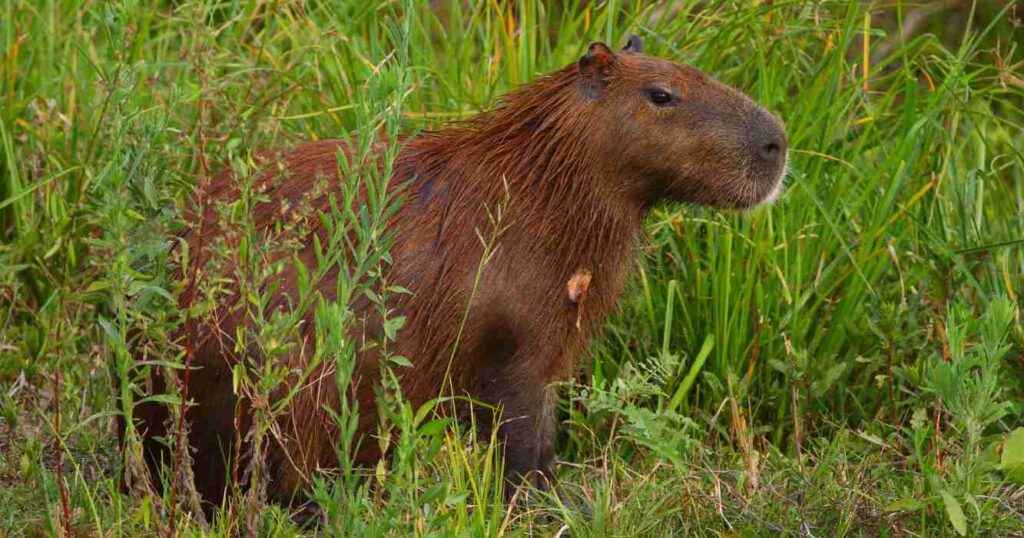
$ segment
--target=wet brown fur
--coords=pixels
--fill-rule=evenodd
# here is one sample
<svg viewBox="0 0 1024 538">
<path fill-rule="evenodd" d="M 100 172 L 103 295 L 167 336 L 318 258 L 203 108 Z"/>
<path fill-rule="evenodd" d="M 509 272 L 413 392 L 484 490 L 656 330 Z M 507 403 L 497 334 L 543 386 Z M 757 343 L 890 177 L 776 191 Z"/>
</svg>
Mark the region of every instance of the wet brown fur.
<svg viewBox="0 0 1024 538">
<path fill-rule="evenodd" d="M 469 121 L 404 141 L 389 185 L 405 202 L 388 227 L 395 236 L 388 282 L 408 287 L 414 294 L 391 296 L 395 314 L 408 318 L 393 349 L 415 364 L 401 371 L 403 393 L 415 406 L 442 393 L 442 380 L 449 368 L 455 393 L 502 407 L 501 437 L 510 476 L 552 476 L 554 420 L 552 383 L 570 378 L 589 338 L 594 337 L 622 290 L 651 204 L 663 198 L 727 207 L 749 207 L 772 194 L 784 163 L 759 163 L 749 146 L 762 147 L 761 134 L 786 147 L 781 124 L 750 100 L 695 69 L 631 51 L 614 53 L 597 43 L 581 61 L 539 79 L 506 96 L 498 107 Z M 232 434 L 237 413 L 230 368 L 237 360 L 232 338 L 242 320 L 239 307 L 230 303 L 215 318 L 190 325 L 196 343 L 190 395 L 195 404 L 188 413 L 197 487 L 206 500 L 218 502 L 228 481 L 225 456 L 234 454 Z M 324 407 L 337 407 L 338 395 L 329 366 L 321 366 L 296 396 L 268 449 L 272 496 L 284 500 L 301 491 L 314 471 L 336 466 L 337 429 Z M 350 152 L 346 140 L 330 140 L 301 145 L 273 160 L 262 184 L 272 202 L 257 205 L 252 214 L 256 226 L 267 231 L 289 214 L 286 203 L 302 199 L 324 206 L 327 197 L 309 194 L 318 177 L 337 179 L 337 155 Z M 359 463 L 371 463 L 381 457 L 373 435 L 377 420 L 373 386 L 378 380 L 378 353 L 360 355 L 354 397 L 361 410 Z M 139 405 L 136 417 L 150 437 L 147 447 L 152 462 L 168 456 L 151 437 L 164 434 L 166 411 L 158 404 Z M 202 236 L 185 235 L 193 252 L 223 235 L 214 210 L 206 208 Z M 473 294 L 474 279 L 484 251 L 481 240 L 495 232 L 492 216 L 507 201 L 492 255 Z M 666 87 L 681 100 L 672 111 L 653 106 L 643 93 L 653 84 Z M 225 172 L 214 179 L 207 194 L 212 203 L 237 196 L 234 179 Z M 303 368 L 313 339 L 313 321 L 308 316 L 301 330 L 306 345 L 288 356 L 293 366 Z M 294 269 L 285 269 L 275 307 L 285 305 L 296 289 Z M 585 303 L 567 293 L 567 283 L 582 271 L 589 272 Z M 368 302 L 354 306 L 371 335 L 380 329 Z M 316 288 L 329 298 L 335 288 L 336 268 Z M 316 264 L 310 247 L 299 253 L 306 265 Z M 310 234 L 324 234 L 317 220 L 306 221 Z M 460 321 L 469 312 L 452 361 Z"/>
</svg>

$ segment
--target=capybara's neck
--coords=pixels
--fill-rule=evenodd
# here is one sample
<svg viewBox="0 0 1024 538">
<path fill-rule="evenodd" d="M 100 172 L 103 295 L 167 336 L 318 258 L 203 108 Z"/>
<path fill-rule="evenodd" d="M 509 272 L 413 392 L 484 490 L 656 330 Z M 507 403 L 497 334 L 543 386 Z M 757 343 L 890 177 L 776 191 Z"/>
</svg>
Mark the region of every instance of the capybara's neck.
<svg viewBox="0 0 1024 538">
<path fill-rule="evenodd" d="M 594 133 L 593 105 L 580 102 L 577 71 L 570 67 L 539 79 L 506 96 L 498 108 L 460 124 L 442 130 L 424 133 L 410 141 L 401 154 L 402 165 L 412 180 L 409 202 L 415 207 L 425 207 L 427 202 L 441 197 L 452 214 L 465 216 L 485 212 L 495 215 L 500 205 L 508 227 L 526 229 L 536 242 L 537 252 L 561 257 L 567 266 L 578 266 L 596 262 L 618 262 L 618 253 L 630 254 L 640 233 L 648 202 L 622 188 L 630 182 L 615 165 L 617 156 L 602 154 L 596 140 L 607 133 Z"/>
</svg>

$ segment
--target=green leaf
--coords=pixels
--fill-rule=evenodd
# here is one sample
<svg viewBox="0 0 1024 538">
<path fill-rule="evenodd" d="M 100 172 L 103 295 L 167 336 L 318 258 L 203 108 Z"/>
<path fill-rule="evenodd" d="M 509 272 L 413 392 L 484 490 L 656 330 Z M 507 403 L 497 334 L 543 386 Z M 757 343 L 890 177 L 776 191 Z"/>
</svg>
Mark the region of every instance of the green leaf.
<svg viewBox="0 0 1024 538">
<path fill-rule="evenodd" d="M 441 418 L 432 420 L 426 423 L 418 430 L 420 434 L 425 437 L 428 437 L 436 435 L 444 431 L 447 426 L 452 422 L 451 418 Z"/>
<path fill-rule="evenodd" d="M 918 499 L 908 497 L 906 498 L 899 499 L 891 503 L 883 509 L 887 512 L 915 512 L 922 509 L 927 505 Z"/>
<path fill-rule="evenodd" d="M 170 394 L 154 394 L 135 401 L 135 405 L 154 402 L 157 403 L 161 403 L 167 405 L 179 406 L 181 402 L 180 398 L 178 396 Z"/>
<path fill-rule="evenodd" d="M 859 437 L 869 442 L 877 445 L 883 447 L 888 447 L 887 443 L 884 440 L 877 436 L 866 432 L 860 431 L 853 432 Z"/>
<path fill-rule="evenodd" d="M 386 336 L 390 341 L 394 341 L 397 337 L 397 331 L 404 327 L 406 319 L 404 316 L 397 316 L 399 317 L 391 318 L 384 321 L 383 328 Z"/>
<path fill-rule="evenodd" d="M 413 424 L 419 426 L 426 417 L 443 399 L 439 398 L 436 398 L 429 400 L 420 406 L 417 410 L 414 416 Z"/>
<path fill-rule="evenodd" d="M 1019 428 L 1009 433 L 1002 447 L 1002 451 L 999 468 L 1006 475 L 1008 479 L 1015 483 L 1024 485 L 1024 428 Z"/>
<path fill-rule="evenodd" d="M 412 295 L 412 291 L 405 287 L 397 285 L 392 285 L 387 288 L 389 292 L 397 294 L 403 294 Z"/>
<path fill-rule="evenodd" d="M 444 501 L 445 505 L 450 506 L 454 506 L 461 505 L 465 503 L 468 496 L 468 492 L 462 492 L 460 493 L 452 493 L 447 496 Z"/>
<path fill-rule="evenodd" d="M 447 483 L 440 482 L 435 484 L 423 493 L 419 501 L 422 504 L 429 504 L 439 499 L 447 494 Z"/>
<path fill-rule="evenodd" d="M 944 502 L 947 514 L 952 525 L 959 535 L 966 536 L 967 532 L 967 525 L 966 518 L 959 502 L 952 494 L 945 490 L 941 490 L 940 493 Z"/>
<path fill-rule="evenodd" d="M 788 375 L 793 374 L 792 369 L 789 364 L 777 359 L 768 359 L 767 362 L 772 368 L 781 373 Z"/>
<path fill-rule="evenodd" d="M 669 411 L 674 411 L 682 402 L 688 392 L 693 385 L 697 376 L 701 371 L 704 364 L 714 346 L 714 334 L 708 334 L 702 346 L 690 367 L 689 371 L 683 381 L 678 385 L 667 409 Z"/>
<path fill-rule="evenodd" d="M 107 290 L 112 287 L 110 282 L 106 280 L 99 280 L 93 282 L 89 284 L 85 291 L 88 293 L 102 292 Z M 27 265 L 23 267 L 28 267 Z"/>
<path fill-rule="evenodd" d="M 411 367 L 414 365 L 406 357 L 399 355 L 393 355 L 388 358 L 390 362 L 399 366 L 407 367 Z"/>
<path fill-rule="evenodd" d="M 103 331 L 112 343 L 116 343 L 121 341 L 119 330 L 110 321 L 101 315 L 96 319 Z"/>
<path fill-rule="evenodd" d="M 839 362 L 827 370 L 824 376 L 813 383 L 811 388 L 814 396 L 819 397 L 825 394 L 841 376 L 847 369 L 847 362 Z"/>
</svg>

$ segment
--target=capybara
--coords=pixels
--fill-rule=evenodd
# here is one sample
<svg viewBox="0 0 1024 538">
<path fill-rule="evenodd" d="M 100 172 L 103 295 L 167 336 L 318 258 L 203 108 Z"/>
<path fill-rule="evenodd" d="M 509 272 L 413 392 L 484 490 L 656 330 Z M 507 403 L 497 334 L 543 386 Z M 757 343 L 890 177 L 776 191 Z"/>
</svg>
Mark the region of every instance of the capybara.
<svg viewBox="0 0 1024 538">
<path fill-rule="evenodd" d="M 469 120 L 402 139 L 389 184 L 390 193 L 404 201 L 387 222 L 393 238 L 386 282 L 412 291 L 390 296 L 391 315 L 407 319 L 391 349 L 414 364 L 398 368 L 403 396 L 415 406 L 450 392 L 501 410 L 501 422 L 477 421 L 484 431 L 497 426 L 508 479 L 543 485 L 552 475 L 556 395 L 552 384 L 573 377 L 588 339 L 596 335 L 624 287 L 649 208 L 664 199 L 729 209 L 748 208 L 777 197 L 787 161 L 787 138 L 781 121 L 747 97 L 690 66 L 644 55 L 639 38 L 631 37 L 620 52 L 595 42 L 578 61 L 506 94 L 496 107 Z M 232 367 L 240 358 L 234 336 L 245 321 L 237 291 L 224 300 L 213 319 L 191 320 L 181 329 L 193 359 L 187 394 L 193 403 L 186 413 L 196 488 L 208 502 L 219 503 L 230 480 L 229 456 L 247 451 L 236 450 L 236 418 L 247 422 L 252 403 L 234 393 Z M 338 430 L 328 410 L 340 402 L 334 375 L 325 362 L 301 385 L 265 447 L 270 496 L 283 501 L 302 493 L 314 472 L 337 467 Z M 339 159 L 351 154 L 350 140 L 323 140 L 276 153 L 264 163 L 263 201 L 252 208 L 253 225 L 271 235 L 289 216 L 289 204 L 304 197 L 326 211 L 329 196 L 307 196 L 319 184 L 340 185 Z M 349 400 L 358 403 L 360 444 L 354 458 L 368 465 L 382 456 L 373 435 L 378 422 L 374 385 L 380 381 L 379 351 L 359 354 Z M 199 243 L 212 244 L 221 232 L 215 205 L 237 195 L 237 183 L 227 171 L 213 178 L 205 191 L 207 204 L 191 231 L 183 236 L 200 271 L 208 259 Z M 167 435 L 167 409 L 160 403 L 145 403 L 135 407 L 150 465 L 170 461 L 166 446 L 155 438 Z M 302 343 L 282 359 L 301 371 L 314 346 L 315 326 L 310 312 L 300 328 Z M 299 276 L 290 264 L 280 273 L 269 309 L 292 305 Z M 353 306 L 360 330 L 372 338 L 382 330 L 378 312 L 368 300 Z M 297 257 L 310 267 L 316 266 L 313 236 L 324 238 L 324 223 L 310 218 Z M 327 300 L 336 297 L 337 266 L 314 286 Z M 478 275 L 488 240 L 494 242 Z M 501 222 L 495 224 L 495 211 L 501 205 Z"/>
</svg>

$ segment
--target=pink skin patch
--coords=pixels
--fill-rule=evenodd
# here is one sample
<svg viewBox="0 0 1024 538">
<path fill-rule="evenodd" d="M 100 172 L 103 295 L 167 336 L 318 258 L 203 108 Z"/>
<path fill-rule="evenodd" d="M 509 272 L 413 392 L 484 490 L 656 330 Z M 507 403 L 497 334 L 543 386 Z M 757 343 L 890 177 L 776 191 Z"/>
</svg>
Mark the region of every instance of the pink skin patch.
<svg viewBox="0 0 1024 538">
<path fill-rule="evenodd" d="M 590 286 L 592 278 L 592 272 L 587 269 L 579 269 L 570 278 L 567 283 L 567 291 L 569 300 L 573 303 L 577 305 L 577 315 L 576 328 L 581 330 L 581 323 L 583 312 L 583 301 Z"/>
<path fill-rule="evenodd" d="M 592 272 L 586 269 L 582 269 L 575 272 L 570 278 L 567 283 L 568 296 L 570 301 L 576 304 L 580 304 L 588 291 L 592 277 Z"/>
</svg>

